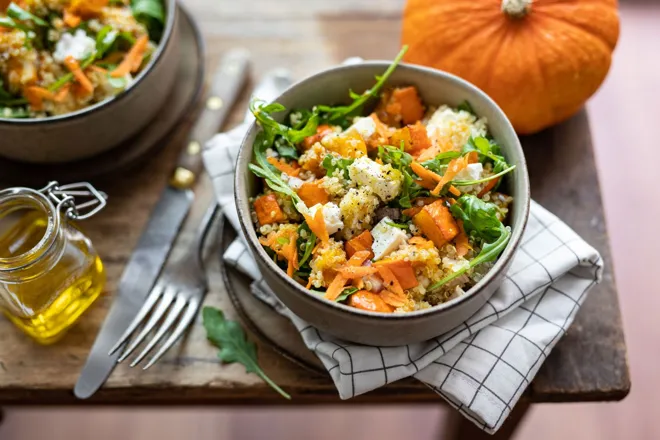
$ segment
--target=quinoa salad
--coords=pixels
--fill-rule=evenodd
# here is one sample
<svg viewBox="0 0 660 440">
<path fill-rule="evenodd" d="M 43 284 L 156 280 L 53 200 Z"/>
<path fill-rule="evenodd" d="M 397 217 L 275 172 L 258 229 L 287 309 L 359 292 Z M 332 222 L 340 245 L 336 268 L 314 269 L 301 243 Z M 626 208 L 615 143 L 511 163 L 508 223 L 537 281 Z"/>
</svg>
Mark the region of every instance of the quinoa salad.
<svg viewBox="0 0 660 440">
<path fill-rule="evenodd" d="M 505 223 L 512 198 L 500 190 L 501 183 L 515 167 L 507 162 L 494 139 L 489 135 L 487 121 L 474 113 L 467 102 L 457 107 L 425 103 L 415 86 L 387 87 L 387 80 L 405 52 L 405 48 L 371 89 L 361 94 L 350 92 L 351 104 L 343 106 L 325 106 L 289 111 L 284 123 L 277 122 L 271 114 L 287 111 L 281 104 L 252 101 L 251 108 L 261 128 L 253 147 L 255 158 L 249 169 L 263 181 L 263 191 L 251 200 L 253 218 L 260 244 L 287 275 L 319 296 L 372 312 L 396 313 L 426 309 L 462 295 L 488 272 L 509 241 L 511 230 Z"/>
<path fill-rule="evenodd" d="M 162 33 L 165 15 L 162 0 L 18 0 L 11 2 L 0 0 L 0 118 L 42 118 L 70 113 L 112 98 L 128 88 L 137 74 L 146 66 L 154 52 Z"/>
</svg>

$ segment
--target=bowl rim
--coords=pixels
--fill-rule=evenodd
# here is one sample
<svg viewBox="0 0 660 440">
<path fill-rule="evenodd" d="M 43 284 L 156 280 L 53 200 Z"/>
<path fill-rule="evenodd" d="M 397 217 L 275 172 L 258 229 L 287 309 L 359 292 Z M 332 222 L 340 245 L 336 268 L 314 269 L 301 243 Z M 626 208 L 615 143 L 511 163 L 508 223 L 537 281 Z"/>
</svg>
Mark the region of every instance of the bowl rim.
<svg viewBox="0 0 660 440">
<path fill-rule="evenodd" d="M 531 198 L 529 176 L 525 156 L 519 139 L 508 118 L 500 107 L 483 91 L 473 84 L 453 74 L 436 69 L 401 62 L 396 69 L 418 71 L 435 76 L 439 76 L 456 83 L 469 90 L 468 94 L 476 95 L 489 104 L 503 117 L 505 125 L 503 129 L 511 132 L 515 141 L 510 147 L 517 153 L 519 161 L 517 165 L 522 181 L 523 194 L 517 195 L 515 199 L 519 203 L 523 203 L 523 209 L 519 227 L 511 231 L 511 236 L 505 249 L 485 276 L 473 286 L 463 295 L 441 304 L 425 309 L 402 313 L 389 313 L 365 311 L 340 303 L 328 300 L 297 283 L 269 258 L 256 236 L 256 228 L 252 222 L 250 212 L 243 213 L 242 202 L 249 199 L 246 186 L 247 166 L 252 160 L 252 145 L 247 145 L 248 138 L 259 128 L 256 121 L 252 121 L 240 144 L 236 165 L 245 162 L 245 169 L 236 170 L 234 181 L 234 197 L 240 224 L 249 246 L 253 251 L 253 255 L 272 273 L 305 298 L 336 312 L 344 312 L 366 319 L 408 320 L 425 318 L 431 315 L 451 310 L 476 297 L 495 279 L 513 257 L 518 248 L 528 220 Z M 349 72 L 353 69 L 363 67 L 377 67 L 386 69 L 392 61 L 370 60 L 356 64 L 335 66 L 316 73 L 290 86 L 276 98 L 273 102 L 290 93 L 301 85 L 316 81 L 319 77 L 343 71 Z M 240 190 L 246 194 L 239 194 Z"/>
<path fill-rule="evenodd" d="M 138 75 L 129 86 L 117 95 L 108 98 L 92 105 L 66 114 L 41 118 L 8 118 L 0 117 L 0 127 L 10 125 L 42 125 L 66 122 L 86 116 L 90 113 L 103 109 L 120 101 L 139 85 L 140 82 L 154 70 L 155 66 L 161 62 L 163 52 L 170 44 L 177 15 L 177 10 L 178 6 L 176 0 L 163 0 L 166 10 L 166 20 L 163 34 L 154 54 L 148 64 Z"/>
</svg>

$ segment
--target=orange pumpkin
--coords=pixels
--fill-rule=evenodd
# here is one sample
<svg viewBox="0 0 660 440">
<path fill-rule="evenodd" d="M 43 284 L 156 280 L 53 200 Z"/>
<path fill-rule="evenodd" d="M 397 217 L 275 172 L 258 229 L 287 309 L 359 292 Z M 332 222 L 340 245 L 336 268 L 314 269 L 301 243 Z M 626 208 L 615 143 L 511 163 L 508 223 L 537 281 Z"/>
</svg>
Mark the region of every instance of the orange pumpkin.
<svg viewBox="0 0 660 440">
<path fill-rule="evenodd" d="M 611 63 L 611 56 L 619 35 L 619 21 L 616 0 L 408 0 L 404 12 L 402 36 L 402 43 L 410 46 L 404 60 L 411 63 L 425 65 L 453 73 L 473 83 L 490 95 L 505 112 L 518 132 L 522 134 L 532 133 L 564 120 L 579 110 L 587 99 L 596 91 L 605 78 Z"/>
</svg>

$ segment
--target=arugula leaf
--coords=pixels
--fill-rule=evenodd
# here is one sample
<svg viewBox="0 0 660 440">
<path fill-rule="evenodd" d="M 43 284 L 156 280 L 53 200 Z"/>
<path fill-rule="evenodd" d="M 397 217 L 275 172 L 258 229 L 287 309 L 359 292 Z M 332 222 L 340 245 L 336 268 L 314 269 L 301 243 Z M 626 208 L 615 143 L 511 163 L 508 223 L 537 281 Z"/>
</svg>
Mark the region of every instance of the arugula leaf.
<svg viewBox="0 0 660 440">
<path fill-rule="evenodd" d="M 322 161 L 321 165 L 326 171 L 327 176 L 334 176 L 337 169 L 342 171 L 344 178 L 348 180 L 350 178 L 349 173 L 348 166 L 354 162 L 354 159 L 350 158 L 337 157 L 331 154 L 327 154 Z"/>
<path fill-rule="evenodd" d="M 270 143 L 274 142 L 277 135 L 282 136 L 290 145 L 294 146 L 303 141 L 306 137 L 314 135 L 318 126 L 319 118 L 318 114 L 313 113 L 307 120 L 304 126 L 299 129 L 292 128 L 278 122 L 272 117 L 272 113 L 277 113 L 285 110 L 284 106 L 278 103 L 267 104 L 263 101 L 256 99 L 251 101 L 249 107 L 255 118 L 264 131 L 268 136 Z"/>
<path fill-rule="evenodd" d="M 279 156 L 290 159 L 295 160 L 299 159 L 299 155 L 297 150 L 294 146 L 290 144 L 280 137 L 274 141 L 274 146 Z"/>
<path fill-rule="evenodd" d="M 497 216 L 498 210 L 494 204 L 483 201 L 474 195 L 464 194 L 456 200 L 450 209 L 454 217 L 462 220 L 466 232 L 473 237 L 480 238 L 483 244 L 480 252 L 474 259 L 469 262 L 469 266 L 451 274 L 429 287 L 429 290 L 434 290 L 461 275 L 470 269 L 480 264 L 495 260 L 504 249 L 511 235 L 510 228 L 504 226 Z"/>
<path fill-rule="evenodd" d="M 160 40 L 165 20 L 165 10 L 161 0 L 131 0 L 131 8 L 133 15 L 136 19 L 147 27 L 151 39 L 155 41 Z"/>
<path fill-rule="evenodd" d="M 341 302 L 346 300 L 350 296 L 358 291 L 359 289 L 355 287 L 350 287 L 344 289 L 341 294 L 337 297 L 335 301 L 337 302 Z"/>
<path fill-rule="evenodd" d="M 361 94 L 357 94 L 351 90 L 348 94 L 353 101 L 350 105 L 333 107 L 331 106 L 317 106 L 316 109 L 324 114 L 324 118 L 331 122 L 339 120 L 348 116 L 359 114 L 366 102 L 371 98 L 377 96 L 380 90 L 399 64 L 409 47 L 406 44 L 401 50 L 392 63 L 384 73 L 383 75 L 376 77 L 377 81 L 374 86 L 366 90 Z"/>
<path fill-rule="evenodd" d="M 271 165 L 267 160 L 266 153 L 266 149 L 272 145 L 266 131 L 262 130 L 257 136 L 253 148 L 255 157 L 257 164 L 249 164 L 249 169 L 257 176 L 263 178 L 267 186 L 275 191 L 291 197 L 295 207 L 300 211 L 301 206 L 305 206 L 303 201 L 294 190 L 289 187 L 281 178 L 281 172 Z"/>
<path fill-rule="evenodd" d="M 500 147 L 494 140 L 490 140 L 483 137 L 478 137 L 476 138 L 470 138 L 463 148 L 461 154 L 466 154 L 472 151 L 479 153 L 482 158 L 482 162 L 491 161 L 493 164 L 493 172 L 499 176 L 507 173 L 516 167 L 514 166 L 510 166 L 506 160 L 501 154 Z M 501 182 L 501 180 L 495 185 L 494 189 L 498 188 Z"/>
<path fill-rule="evenodd" d="M 0 100 L 9 100 L 13 99 L 13 97 L 8 91 L 4 89 L 4 84 L 2 79 L 0 77 Z"/>
<path fill-rule="evenodd" d="M 300 250 L 302 250 L 302 254 L 303 255 L 299 255 L 299 267 L 302 268 L 307 262 L 310 257 L 311 257 L 312 251 L 316 243 L 317 239 L 316 235 L 314 234 L 306 223 L 302 223 L 298 229 L 298 249 L 300 254 Z M 301 235 L 301 231 L 304 230 L 307 232 L 307 237 L 302 239 Z"/>
<path fill-rule="evenodd" d="M 268 377 L 258 364 L 256 345 L 252 342 L 248 341 L 244 331 L 238 322 L 225 319 L 222 311 L 213 307 L 205 306 L 202 312 L 204 327 L 207 333 L 207 337 L 215 346 L 219 348 L 218 358 L 225 363 L 232 363 L 237 362 L 245 366 L 246 372 L 256 374 L 282 396 L 290 400 L 291 396 L 283 390 Z"/>
<path fill-rule="evenodd" d="M 110 49 L 116 40 L 118 35 L 117 31 L 112 29 L 111 25 L 106 25 L 99 31 L 96 37 L 96 58 L 100 59 L 104 57 L 105 53 Z"/>
<path fill-rule="evenodd" d="M 48 90 L 52 92 L 57 90 L 72 80 L 74 76 L 73 73 L 69 72 L 61 77 L 56 81 L 48 86 Z M 96 54 L 92 54 L 82 61 L 80 64 L 81 69 L 83 70 L 91 64 L 95 59 Z"/>
<path fill-rule="evenodd" d="M 0 118 L 15 118 L 17 119 L 22 118 L 26 118 L 30 117 L 29 111 L 25 108 L 20 108 L 4 107 L 0 106 Z"/>
<path fill-rule="evenodd" d="M 11 17 L 6 16 L 4 17 L 0 17 L 0 27 L 8 28 L 13 29 L 18 29 L 23 31 L 27 33 L 30 29 L 22 23 L 18 23 L 11 18 Z"/>
<path fill-rule="evenodd" d="M 404 229 L 404 230 L 409 228 L 409 226 L 408 224 L 393 222 L 395 221 L 388 221 L 384 223 L 388 224 L 390 226 L 400 229 Z"/>
<path fill-rule="evenodd" d="M 460 152 L 452 151 L 440 153 L 434 158 L 423 162 L 422 161 L 421 165 L 440 175 L 444 174 L 445 168 L 450 160 L 460 157 L 462 155 Z"/>
<path fill-rule="evenodd" d="M 485 178 L 474 180 L 454 180 L 450 183 L 457 186 L 467 186 L 480 184 L 500 177 L 508 173 L 516 168 L 516 165 L 513 165 L 503 170 L 498 173 L 491 175 Z"/>
<path fill-rule="evenodd" d="M 23 9 L 15 3 L 11 2 L 7 8 L 6 11 L 7 16 L 14 19 L 22 21 L 31 21 L 39 26 L 48 27 L 49 25 L 46 21 Z"/>
</svg>

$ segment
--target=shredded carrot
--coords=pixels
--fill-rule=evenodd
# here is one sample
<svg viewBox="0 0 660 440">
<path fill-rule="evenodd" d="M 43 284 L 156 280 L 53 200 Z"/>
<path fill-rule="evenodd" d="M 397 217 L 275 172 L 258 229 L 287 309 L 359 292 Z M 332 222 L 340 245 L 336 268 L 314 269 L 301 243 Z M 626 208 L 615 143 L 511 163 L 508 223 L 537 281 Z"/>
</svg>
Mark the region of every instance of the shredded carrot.
<svg viewBox="0 0 660 440">
<path fill-rule="evenodd" d="M 344 288 L 348 280 L 347 278 L 340 273 L 338 273 L 328 287 L 324 297 L 327 299 L 333 301 L 340 295 Z"/>
<path fill-rule="evenodd" d="M 467 156 L 462 156 L 458 158 L 453 159 L 449 162 L 448 167 L 445 173 L 440 180 L 435 188 L 430 193 L 434 195 L 438 195 L 444 186 L 446 184 L 455 178 L 458 173 L 462 170 L 467 167 L 468 163 Z"/>
<path fill-rule="evenodd" d="M 349 266 L 361 266 L 366 260 L 370 258 L 371 254 L 371 250 L 359 250 L 361 251 L 356 251 L 351 257 L 346 264 Z"/>
<path fill-rule="evenodd" d="M 36 86 L 30 86 L 25 89 L 24 93 L 31 107 L 35 110 L 39 110 L 43 109 L 43 99 L 54 100 L 54 96 L 52 92 L 44 88 Z"/>
<path fill-rule="evenodd" d="M 68 83 L 63 86 L 60 89 L 55 95 L 54 97 L 54 101 L 60 103 L 64 101 L 68 95 L 70 91 L 71 85 L 72 84 Z"/>
<path fill-rule="evenodd" d="M 92 93 L 94 89 L 94 86 L 81 69 L 79 63 L 71 56 L 67 56 L 64 62 L 65 65 L 73 75 L 76 80 L 84 90 L 88 93 Z"/>
<path fill-rule="evenodd" d="M 66 25 L 71 28 L 74 28 L 80 25 L 81 21 L 81 17 L 75 14 L 69 10 L 65 8 L 63 16 L 63 20 Z"/>
<path fill-rule="evenodd" d="M 467 163 L 470 164 L 477 163 L 478 161 L 478 153 L 475 151 L 470 151 L 466 156 Z"/>
<path fill-rule="evenodd" d="M 357 278 L 352 280 L 352 285 L 357 288 L 361 290 L 364 289 L 365 283 L 363 279 L 361 278 Z"/>
<path fill-rule="evenodd" d="M 355 279 L 374 274 L 379 270 L 375 267 L 371 266 L 346 266 L 338 268 L 338 272 L 348 279 Z"/>
<path fill-rule="evenodd" d="M 110 74 L 111 77 L 116 78 L 123 77 L 129 73 L 137 71 L 142 63 L 148 44 L 148 35 L 144 35 L 138 38 L 131 48 L 126 54 L 122 62 Z"/>
<path fill-rule="evenodd" d="M 311 215 L 303 214 L 303 215 L 309 227 L 314 234 L 320 239 L 322 243 L 327 243 L 329 240 L 329 235 L 327 231 L 323 214 L 322 209 L 318 209 L 313 217 L 309 216 Z"/>
<path fill-rule="evenodd" d="M 457 222 L 459 229 L 459 233 L 455 239 L 455 245 L 457 253 L 460 257 L 465 256 L 471 248 L 469 244 L 468 237 L 464 229 L 462 220 L 458 220 Z"/>
<path fill-rule="evenodd" d="M 421 165 L 420 163 L 413 161 L 411 164 L 411 168 L 413 172 L 423 179 L 438 182 L 443 179 L 442 177 L 430 170 Z"/>
<path fill-rule="evenodd" d="M 383 279 L 384 283 L 388 290 L 390 290 L 395 293 L 404 294 L 403 288 L 394 274 L 390 268 L 384 265 L 380 265 L 382 266 L 378 266 L 378 272 Z"/>
<path fill-rule="evenodd" d="M 499 177 L 494 179 L 489 180 L 486 184 L 478 194 L 478 198 L 484 197 L 483 196 L 494 188 L 499 180 Z"/>
<path fill-rule="evenodd" d="M 312 285 L 312 280 L 311 276 L 308 280 L 308 282 L 306 286 L 307 289 L 310 289 Z"/>
<path fill-rule="evenodd" d="M 456 188 L 455 186 L 451 185 L 450 184 L 449 191 L 449 192 L 457 197 L 458 197 L 461 195 L 461 191 Z"/>
<path fill-rule="evenodd" d="M 287 245 L 283 248 L 283 253 L 285 253 L 285 258 L 288 260 L 287 273 L 288 277 L 293 277 L 294 271 L 299 268 L 298 263 L 298 258 L 297 243 L 298 235 L 296 231 L 292 231 L 289 235 L 289 241 Z"/>
<path fill-rule="evenodd" d="M 280 171 L 290 176 L 297 177 L 301 170 L 293 165 L 287 163 L 283 160 L 279 160 L 274 157 L 268 157 L 267 160 L 268 162 Z M 297 164 L 296 162 L 292 162 L 293 164 Z"/>
</svg>

